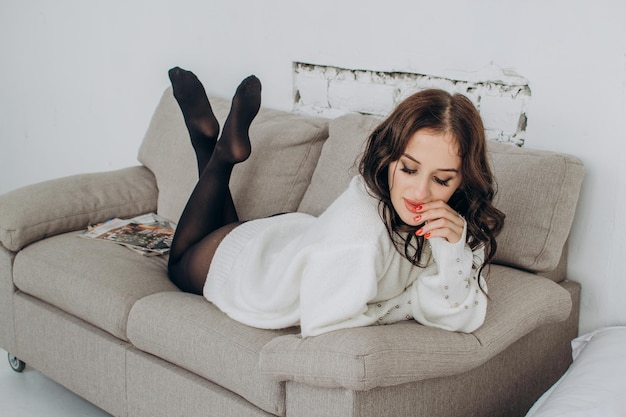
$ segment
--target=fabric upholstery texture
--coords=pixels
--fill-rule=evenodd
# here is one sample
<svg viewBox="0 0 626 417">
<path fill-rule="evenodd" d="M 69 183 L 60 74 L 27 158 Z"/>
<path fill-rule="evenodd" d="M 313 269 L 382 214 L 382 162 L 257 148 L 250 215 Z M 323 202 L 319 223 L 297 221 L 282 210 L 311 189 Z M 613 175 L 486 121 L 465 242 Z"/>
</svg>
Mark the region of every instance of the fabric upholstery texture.
<svg viewBox="0 0 626 417">
<path fill-rule="evenodd" d="M 235 166 L 230 184 L 234 202 L 241 219 L 253 219 L 278 213 L 295 211 L 308 185 L 324 142 L 328 135 L 327 123 L 324 119 L 298 115 L 265 108 L 261 108 L 250 129 L 250 135 L 253 151 L 251 157 L 245 162 Z M 139 160 L 155 174 L 159 188 L 158 213 L 176 223 L 198 178 L 195 156 L 181 113 L 170 88 L 165 91 L 155 112 L 139 151 Z M 230 101 L 217 98 L 210 98 L 213 110 L 222 127 L 230 107 Z"/>
<path fill-rule="evenodd" d="M 15 351 L 15 338 L 13 302 L 14 286 L 11 279 L 12 275 L 12 269 L 15 253 L 8 251 L 0 244 L 0 317 L 4 318 L 0 322 L 0 344 L 6 351 L 11 352 Z"/>
<path fill-rule="evenodd" d="M 303 198 L 298 210 L 307 213 L 318 216 L 347 188 L 352 177 L 358 174 L 358 163 L 369 135 L 380 121 L 377 117 L 352 114 L 329 121 L 329 136 L 324 145 L 309 186 Z"/>
<path fill-rule="evenodd" d="M 151 355 L 132 349 L 127 352 L 128 382 L 128 415 L 135 417 L 173 416 L 194 417 L 268 417 L 274 414 L 269 414 L 254 406 L 241 397 L 193 373 Z"/>
<path fill-rule="evenodd" d="M 166 291 L 178 291 L 175 285 L 168 279 L 166 269 L 167 257 L 145 257 L 119 245 L 108 242 L 78 237 L 78 232 L 65 233 L 32 244 L 17 254 L 14 265 L 14 283 L 21 291 L 41 299 L 102 329 L 123 340 L 127 340 L 126 330 L 129 311 L 136 301 L 150 294 Z"/>
<path fill-rule="evenodd" d="M 561 251 L 566 241 L 573 221 L 584 172 L 583 164 L 577 157 L 546 151 L 525 149 L 496 142 L 489 142 L 489 152 L 494 173 L 497 179 L 498 191 L 495 201 L 496 206 L 507 215 L 504 227 L 498 238 L 498 250 L 494 262 L 500 263 L 536 272 L 550 271 L 557 267 L 561 256 Z"/>
<path fill-rule="evenodd" d="M 259 371 L 259 355 L 263 346 L 277 336 L 299 331 L 296 329 L 270 331 L 252 328 L 233 321 L 202 297 L 178 292 L 156 294 L 144 298 L 136 303 L 130 314 L 128 329 L 129 338 L 137 348 L 180 366 L 219 384 L 227 389 L 240 395 L 268 412 L 279 415 L 284 414 L 284 383 L 268 378 Z"/>
<path fill-rule="evenodd" d="M 262 371 L 277 378 L 326 387 L 341 387 L 356 390 L 366 390 L 379 386 L 387 386 L 464 372 L 482 364 L 540 325 L 554 321 L 566 320 L 571 310 L 571 298 L 568 292 L 552 281 L 524 272 L 494 265 L 487 278 L 491 300 L 484 325 L 472 334 L 456 333 L 420 325 L 414 322 L 404 322 L 388 326 L 376 326 L 343 330 L 305 339 L 292 335 L 276 337 L 264 347 L 261 356 L 261 367 Z"/>
<path fill-rule="evenodd" d="M 94 404 L 115 416 L 126 416 L 126 369 L 124 357 L 128 344 L 110 335 L 91 326 L 80 320 L 30 296 L 19 293 L 14 298 L 18 350 L 19 357 L 29 365 L 81 396 L 88 399 Z"/>
<path fill-rule="evenodd" d="M 566 281 L 559 285 L 571 295 L 573 310 L 565 323 L 553 323 L 541 326 L 506 349 L 487 362 L 467 372 L 437 378 L 433 378 L 397 385 L 377 387 L 364 391 L 352 391 L 347 389 L 322 387 L 291 381 L 287 382 L 287 415 L 295 417 L 364 416 L 402 416 L 473 417 L 500 416 L 504 417 L 523 416 L 538 396 L 548 388 L 565 370 L 572 360 L 566 346 L 576 335 L 576 324 L 578 320 L 580 285 Z M 529 367 L 527 363 L 534 363 L 538 366 Z"/>
<path fill-rule="evenodd" d="M 90 224 L 97 223 L 113 217 L 133 217 L 156 209 L 157 190 L 153 175 L 144 167 L 132 167 L 109 172 L 77 175 L 31 185 L 0 195 L 0 242 L 9 250 L 16 251 L 29 244 L 42 238 L 70 231 L 84 229 Z"/>
</svg>

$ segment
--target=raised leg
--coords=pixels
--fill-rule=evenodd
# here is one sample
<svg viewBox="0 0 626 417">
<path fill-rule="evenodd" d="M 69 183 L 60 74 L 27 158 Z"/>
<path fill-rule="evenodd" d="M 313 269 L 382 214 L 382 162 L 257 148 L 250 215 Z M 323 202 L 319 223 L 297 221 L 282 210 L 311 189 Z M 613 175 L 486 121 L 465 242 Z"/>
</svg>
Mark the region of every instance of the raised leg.
<svg viewBox="0 0 626 417">
<path fill-rule="evenodd" d="M 181 110 L 196 156 L 199 177 L 202 173 L 214 150 L 220 129 L 219 123 L 214 114 L 203 85 L 194 73 L 174 66 L 168 73 L 173 89 L 173 94 Z M 224 203 L 223 217 L 230 222 L 238 222 L 238 216 L 230 191 Z"/>
<path fill-rule="evenodd" d="M 179 221 L 170 252 L 169 267 L 170 278 L 182 290 L 195 293 L 201 293 L 216 244 L 216 234 L 221 235 L 220 229 L 233 221 L 224 214 L 224 208 L 230 198 L 229 181 L 234 165 L 244 161 L 250 156 L 251 148 L 248 130 L 260 107 L 261 99 L 261 83 L 256 77 L 250 76 L 240 84 L 233 98 L 230 111 L 223 128 L 220 138 L 215 144 L 211 154 L 188 201 Z M 193 135 L 192 142 L 197 153 L 199 147 L 203 153 L 206 149 L 205 145 L 195 144 Z M 207 136 L 205 132 L 200 135 Z"/>
</svg>

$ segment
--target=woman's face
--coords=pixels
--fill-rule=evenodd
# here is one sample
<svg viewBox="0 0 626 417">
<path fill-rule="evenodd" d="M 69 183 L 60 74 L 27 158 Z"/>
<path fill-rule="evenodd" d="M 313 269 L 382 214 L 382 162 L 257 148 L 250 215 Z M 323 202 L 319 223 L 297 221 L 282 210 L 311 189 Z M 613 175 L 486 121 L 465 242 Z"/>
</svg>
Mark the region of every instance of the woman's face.
<svg viewBox="0 0 626 417">
<path fill-rule="evenodd" d="M 461 184 L 461 159 L 458 154 L 458 146 L 456 140 L 448 133 L 440 133 L 427 129 L 420 129 L 411 136 L 404 152 L 400 159 L 390 164 L 388 169 L 389 185 L 392 205 L 404 223 L 414 226 L 422 223 L 414 220 L 415 212 L 421 210 L 420 204 L 438 201 L 442 201 L 446 203 Z"/>
</svg>

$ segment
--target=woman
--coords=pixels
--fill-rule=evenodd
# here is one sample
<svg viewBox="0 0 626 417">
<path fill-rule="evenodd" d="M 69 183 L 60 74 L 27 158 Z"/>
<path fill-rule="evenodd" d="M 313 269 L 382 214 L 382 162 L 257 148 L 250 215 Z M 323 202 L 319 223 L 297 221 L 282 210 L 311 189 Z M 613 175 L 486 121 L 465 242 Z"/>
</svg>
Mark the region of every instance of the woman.
<svg viewBox="0 0 626 417">
<path fill-rule="evenodd" d="M 472 332 L 483 324 L 488 299 L 481 269 L 492 259 L 496 249 L 495 236 L 502 227 L 504 215 L 493 207 L 494 185 L 487 159 L 484 131 L 479 114 L 467 98 L 437 90 L 419 92 L 406 99 L 372 133 L 359 166 L 360 174 L 352 180 L 347 190 L 318 218 L 299 212 L 239 223 L 228 186 L 233 166 L 248 159 L 251 151 L 248 129 L 260 107 L 261 85 L 254 75 L 242 81 L 233 98 L 231 108 L 218 142 L 219 127 L 203 88 L 194 74 L 176 67 L 169 72 L 175 97 L 182 111 L 197 156 L 199 179 L 181 216 L 170 252 L 169 276 L 180 289 L 203 295 L 236 321 L 260 328 L 282 328 L 300 324 L 303 337 L 314 336 L 333 330 L 413 319 L 423 324 L 454 331 Z"/>
</svg>

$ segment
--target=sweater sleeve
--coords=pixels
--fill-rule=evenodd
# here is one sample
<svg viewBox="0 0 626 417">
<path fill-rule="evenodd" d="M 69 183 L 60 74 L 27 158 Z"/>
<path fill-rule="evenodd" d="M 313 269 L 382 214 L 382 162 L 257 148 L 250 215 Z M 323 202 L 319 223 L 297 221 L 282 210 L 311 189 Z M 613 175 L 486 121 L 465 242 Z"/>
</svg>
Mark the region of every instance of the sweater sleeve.
<svg viewBox="0 0 626 417">
<path fill-rule="evenodd" d="M 452 244 L 442 238 L 433 238 L 429 240 L 433 257 L 435 262 L 427 268 L 409 288 L 412 312 L 415 320 L 422 324 L 449 330 L 470 333 L 479 328 L 483 323 L 485 318 L 487 305 L 487 298 L 481 287 L 486 290 L 484 279 L 478 274 L 484 260 L 484 249 L 482 245 L 472 252 L 466 241 L 467 225 L 465 225 L 461 239 L 456 243 Z"/>
</svg>

